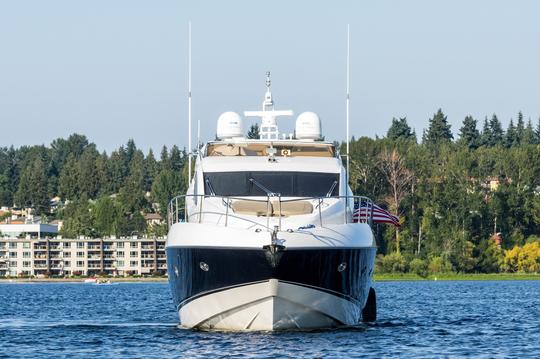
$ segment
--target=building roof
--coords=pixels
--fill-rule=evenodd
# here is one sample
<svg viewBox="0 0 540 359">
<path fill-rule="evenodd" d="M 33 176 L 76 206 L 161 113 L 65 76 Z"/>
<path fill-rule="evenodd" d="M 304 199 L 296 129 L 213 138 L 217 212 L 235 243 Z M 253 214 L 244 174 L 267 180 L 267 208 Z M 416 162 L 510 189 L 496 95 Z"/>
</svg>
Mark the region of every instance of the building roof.
<svg viewBox="0 0 540 359">
<path fill-rule="evenodd" d="M 0 232 L 4 234 L 9 233 L 47 233 L 58 234 L 58 226 L 50 224 L 0 224 Z"/>
</svg>

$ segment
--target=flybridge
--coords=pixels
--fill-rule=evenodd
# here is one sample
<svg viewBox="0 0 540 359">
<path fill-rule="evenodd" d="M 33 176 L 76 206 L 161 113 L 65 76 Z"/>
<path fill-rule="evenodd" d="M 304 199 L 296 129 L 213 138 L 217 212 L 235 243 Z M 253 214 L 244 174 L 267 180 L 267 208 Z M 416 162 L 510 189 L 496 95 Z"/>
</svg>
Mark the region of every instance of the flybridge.
<svg viewBox="0 0 540 359">
<path fill-rule="evenodd" d="M 321 139 L 321 123 L 318 115 L 312 112 L 304 112 L 297 117 L 294 134 L 280 134 L 277 122 L 277 117 L 284 116 L 293 116 L 293 110 L 275 110 L 273 98 L 270 87 L 271 87 L 270 72 L 266 72 L 266 90 L 261 111 L 244 111 L 244 117 L 261 117 L 261 123 L 259 137 L 260 140 L 291 140 L 295 139 L 313 141 Z M 227 141 L 244 138 L 243 121 L 239 114 L 232 112 L 226 112 L 219 116 L 217 127 L 217 136 L 220 140 Z"/>
</svg>

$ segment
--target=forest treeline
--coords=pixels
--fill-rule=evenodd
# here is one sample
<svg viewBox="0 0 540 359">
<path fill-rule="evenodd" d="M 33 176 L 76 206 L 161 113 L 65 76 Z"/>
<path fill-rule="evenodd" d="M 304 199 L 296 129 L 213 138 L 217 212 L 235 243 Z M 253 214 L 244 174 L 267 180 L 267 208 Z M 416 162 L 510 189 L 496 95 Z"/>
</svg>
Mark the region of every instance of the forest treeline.
<svg viewBox="0 0 540 359">
<path fill-rule="evenodd" d="M 522 271 L 540 273 L 540 121 L 534 124 L 520 113 L 505 129 L 495 114 L 480 124 L 469 115 L 454 133 L 443 112 L 439 110 L 430 119 L 419 140 L 405 118 L 393 119 L 384 138 L 360 138 L 351 140 L 350 183 L 354 193 L 368 196 L 400 217 L 401 228 L 377 224 L 375 229 L 380 255 L 376 263 L 380 272 L 414 272 L 420 275 L 445 271 L 475 272 Z M 168 200 L 186 189 L 186 150 L 163 147 L 158 157 L 151 151 L 145 154 L 131 140 L 111 153 L 100 152 L 85 136 L 75 134 L 66 139 L 57 139 L 47 146 L 0 147 L 0 206 L 33 207 L 37 213 L 50 219 L 64 219 L 63 234 L 67 236 L 83 235 L 92 236 L 146 234 L 164 234 L 165 226 L 147 226 L 143 217 L 144 213 L 157 212 L 165 218 Z M 60 197 L 63 204 L 56 210 L 50 211 L 50 199 Z"/>
<path fill-rule="evenodd" d="M 186 183 L 184 172 L 186 157 L 186 151 L 174 146 L 169 150 L 165 145 L 157 159 L 151 149 L 146 155 L 131 140 L 109 154 L 97 150 L 96 145 L 92 143 L 83 135 L 73 134 L 67 139 L 58 139 L 53 141 L 50 146 L 23 146 L 19 148 L 0 148 L 0 206 L 23 208 L 33 208 L 36 214 L 49 219 L 64 219 L 62 234 L 71 237 L 82 235 L 94 237 L 115 235 L 120 236 L 151 234 L 163 235 L 167 229 L 163 226 L 148 227 L 143 217 L 145 213 L 157 212 L 166 219 L 167 204 L 171 197 L 185 191 Z M 61 201 L 57 209 L 51 209 L 51 198 L 60 197 Z"/>
</svg>

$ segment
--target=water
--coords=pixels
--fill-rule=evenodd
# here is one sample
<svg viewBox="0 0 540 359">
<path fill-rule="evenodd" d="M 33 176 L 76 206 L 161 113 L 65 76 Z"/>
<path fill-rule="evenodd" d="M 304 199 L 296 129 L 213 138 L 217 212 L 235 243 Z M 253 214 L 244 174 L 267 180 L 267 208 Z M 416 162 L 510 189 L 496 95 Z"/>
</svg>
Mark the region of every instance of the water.
<svg viewBox="0 0 540 359">
<path fill-rule="evenodd" d="M 270 333 L 233 333 L 192 331 L 178 328 L 177 321 L 167 283 L 119 283 L 110 285 L 72 284 L 0 284 L 0 357 L 28 358 L 37 357 L 71 358 L 113 357 L 117 358 L 156 357 L 162 358 L 175 357 L 324 357 L 428 357 L 540 357 L 540 281 L 462 282 L 441 282 L 380 282 L 375 284 L 378 296 L 379 319 L 376 323 L 356 328 L 327 331 Z"/>
</svg>

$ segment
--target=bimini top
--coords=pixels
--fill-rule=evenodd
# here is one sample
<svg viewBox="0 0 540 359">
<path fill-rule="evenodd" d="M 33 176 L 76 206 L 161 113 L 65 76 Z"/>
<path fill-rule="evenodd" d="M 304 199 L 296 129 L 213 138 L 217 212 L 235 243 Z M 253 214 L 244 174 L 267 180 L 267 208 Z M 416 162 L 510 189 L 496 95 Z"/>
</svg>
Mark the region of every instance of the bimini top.
<svg viewBox="0 0 540 359">
<path fill-rule="evenodd" d="M 288 142 L 287 148 L 283 147 L 277 151 L 289 150 L 299 156 L 314 155 L 318 156 L 327 151 L 330 157 L 334 155 L 331 144 L 319 145 L 314 146 L 313 143 L 322 141 L 321 124 L 319 116 L 312 112 L 303 112 L 296 118 L 295 133 L 280 133 L 277 123 L 276 118 L 286 116 L 293 116 L 293 110 L 275 110 L 273 97 L 271 91 L 270 72 L 267 72 L 266 83 L 266 90 L 261 111 L 244 111 L 244 117 L 261 117 L 261 123 L 259 133 L 259 138 L 249 142 L 245 145 L 241 147 L 238 146 L 231 151 L 228 151 L 223 147 L 216 143 L 209 147 L 207 155 L 211 156 L 215 153 L 223 153 L 235 153 L 232 155 L 258 155 L 262 156 L 263 147 L 268 147 L 269 142 L 282 141 Z M 217 126 L 217 137 L 220 142 L 236 142 L 245 141 L 242 116 L 234 112 L 229 111 L 220 115 Z M 256 144 L 265 140 L 266 144 Z M 289 155 L 287 151 L 285 155 Z"/>
</svg>

